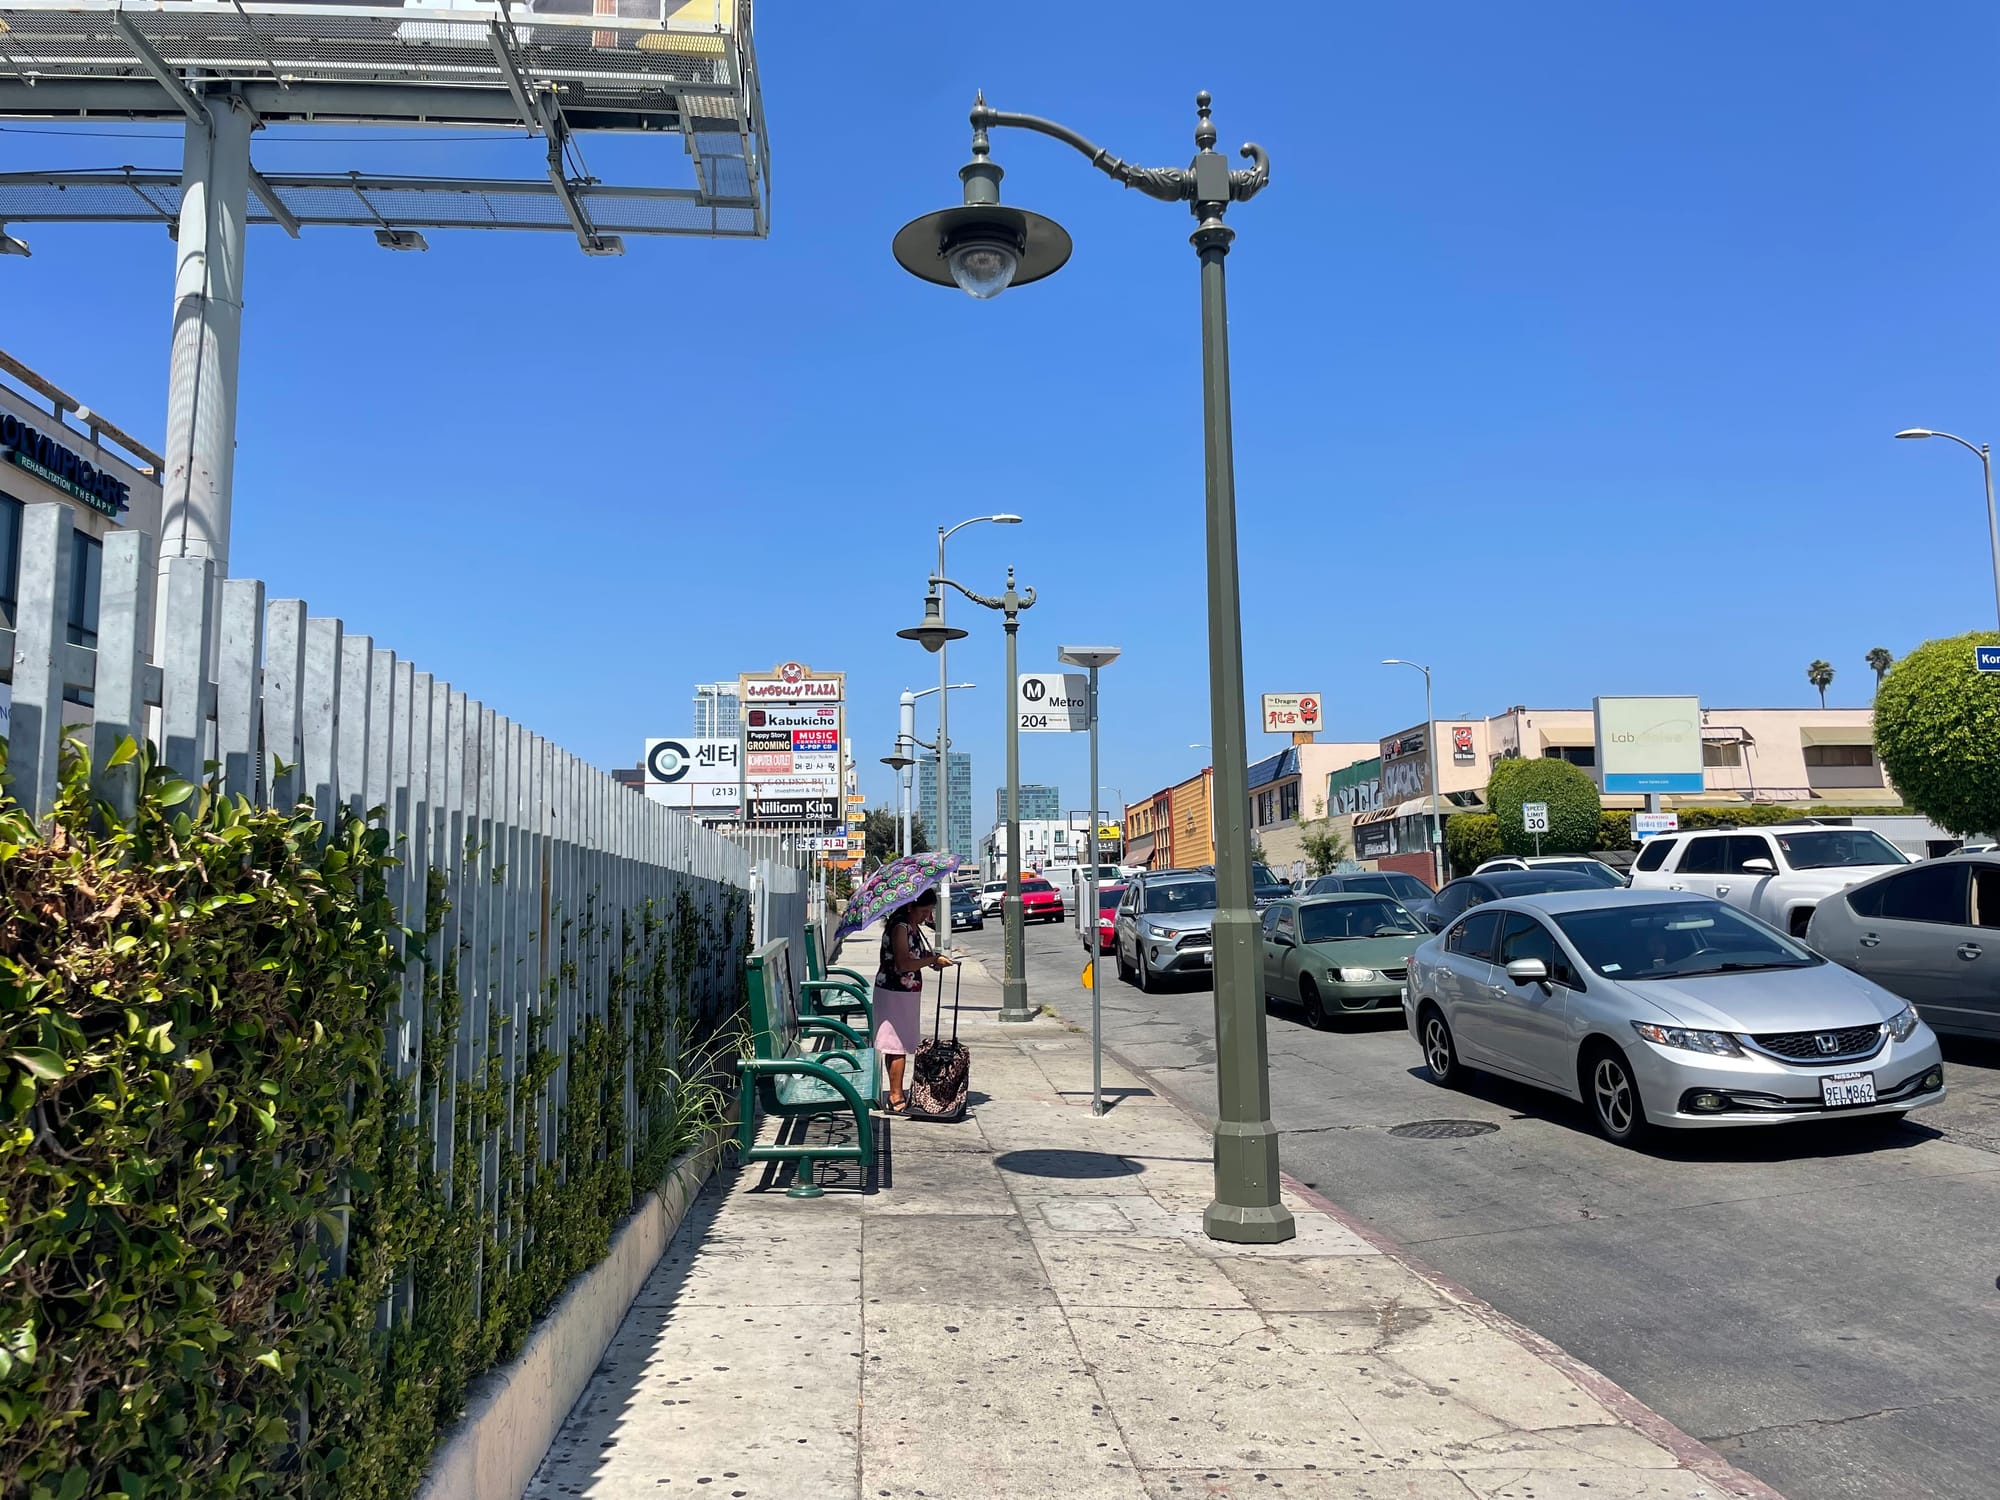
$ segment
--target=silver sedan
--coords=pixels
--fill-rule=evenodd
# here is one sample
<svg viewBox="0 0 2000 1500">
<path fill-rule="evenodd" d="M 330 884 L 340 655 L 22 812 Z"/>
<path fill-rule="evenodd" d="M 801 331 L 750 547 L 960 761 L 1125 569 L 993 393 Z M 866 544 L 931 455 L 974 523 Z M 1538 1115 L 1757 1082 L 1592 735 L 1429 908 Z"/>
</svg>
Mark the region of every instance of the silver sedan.
<svg viewBox="0 0 2000 1500">
<path fill-rule="evenodd" d="M 1944 1072 L 1937 1038 L 1906 1002 L 1867 979 L 1831 963 L 1748 914 L 1719 900 L 1668 891 L 1609 890 L 1522 896 L 1478 906 L 1417 950 L 1410 965 L 1405 1013 L 1431 1076 L 1440 1084 L 1455 1085 L 1468 1067 L 1503 1074 L 1586 1103 L 1599 1130 L 1616 1143 L 1635 1144 L 1653 1125 L 1683 1128 L 1791 1122 L 1840 1115 L 1897 1117 L 1944 1096 Z"/>
</svg>

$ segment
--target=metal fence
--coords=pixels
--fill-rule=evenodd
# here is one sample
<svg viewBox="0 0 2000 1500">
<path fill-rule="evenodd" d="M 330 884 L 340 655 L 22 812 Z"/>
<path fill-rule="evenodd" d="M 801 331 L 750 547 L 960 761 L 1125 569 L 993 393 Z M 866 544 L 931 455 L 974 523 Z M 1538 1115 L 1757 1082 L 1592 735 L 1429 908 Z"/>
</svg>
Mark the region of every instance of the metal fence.
<svg viewBox="0 0 2000 1500">
<path fill-rule="evenodd" d="M 94 647 L 71 639 L 72 511 L 56 503 L 25 508 L 15 626 L 0 647 L 11 668 L 10 792 L 39 818 L 54 805 L 62 734 L 86 723 L 97 795 L 128 818 L 139 794 L 135 764 L 107 765 L 124 737 L 155 738 L 162 762 L 192 782 L 214 773 L 224 792 L 283 809 L 307 800 L 330 828 L 342 809 L 384 825 L 401 854 L 387 892 L 403 927 L 429 935 L 427 947 L 413 943 L 384 1044 L 444 1176 L 475 1170 L 490 1239 L 518 1260 L 522 1228 L 511 1216 L 522 1180 L 555 1161 L 568 1099 L 570 1046 L 591 1022 L 619 1018 L 632 1036 L 634 988 L 614 976 L 633 944 L 684 913 L 704 935 L 722 930 L 732 907 L 751 916 L 736 944 L 802 938 L 808 897 L 801 871 L 764 861 L 686 817 L 634 793 L 564 750 L 331 618 L 310 617 L 303 600 L 267 600 L 261 581 L 216 578 L 210 561 L 176 558 L 160 569 L 151 537 L 122 531 L 104 539 Z M 705 953 L 681 985 L 686 1014 L 707 1022 L 741 1000 L 740 954 Z M 460 999 L 455 1037 L 438 1038 L 449 1054 L 424 1067 L 426 983 L 449 960 Z M 635 1079 L 628 1051 L 623 1090 L 625 1167 L 659 1103 L 652 1080 Z M 506 1102 L 469 1134 L 457 1125 L 459 1096 L 494 1078 L 496 1067 Z M 543 1088 L 516 1098 L 534 1036 L 555 1053 L 556 1069 Z"/>
</svg>

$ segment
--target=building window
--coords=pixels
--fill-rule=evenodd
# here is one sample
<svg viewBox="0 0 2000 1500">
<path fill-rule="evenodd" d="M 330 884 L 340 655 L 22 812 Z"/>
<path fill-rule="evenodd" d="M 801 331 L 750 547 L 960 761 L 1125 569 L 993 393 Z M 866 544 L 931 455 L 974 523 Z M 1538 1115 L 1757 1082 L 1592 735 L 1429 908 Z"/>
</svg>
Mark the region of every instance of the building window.
<svg viewBox="0 0 2000 1500">
<path fill-rule="evenodd" d="M 71 533 L 72 546 L 70 592 L 67 616 L 67 640 L 71 644 L 96 648 L 102 576 L 102 543 L 80 530 Z"/>
<path fill-rule="evenodd" d="M 1279 821 L 1293 821 L 1298 817 L 1300 784 L 1296 781 L 1285 784 L 1279 790 Z"/>
<path fill-rule="evenodd" d="M 1543 750 L 1543 759 L 1562 760 L 1579 767 L 1592 768 L 1596 766 L 1595 746 L 1548 746 Z"/>
<path fill-rule="evenodd" d="M 1804 762 L 1809 769 L 1832 768 L 1872 768 L 1876 763 L 1875 753 L 1870 745 L 1809 745 L 1804 748 Z"/>
<path fill-rule="evenodd" d="M 11 497 L 0 496 L 0 614 L 4 614 L 4 622 L 10 629 L 16 625 L 21 533 L 24 511 L 23 503 Z"/>
<path fill-rule="evenodd" d="M 1274 820 L 1274 800 L 1272 792 L 1266 791 L 1258 794 L 1256 801 L 1256 811 L 1255 822 L 1258 827 L 1269 826 Z"/>
<path fill-rule="evenodd" d="M 1740 768 L 1743 764 L 1741 742 L 1726 742 L 1704 741 L 1702 748 L 1704 768 Z"/>
</svg>

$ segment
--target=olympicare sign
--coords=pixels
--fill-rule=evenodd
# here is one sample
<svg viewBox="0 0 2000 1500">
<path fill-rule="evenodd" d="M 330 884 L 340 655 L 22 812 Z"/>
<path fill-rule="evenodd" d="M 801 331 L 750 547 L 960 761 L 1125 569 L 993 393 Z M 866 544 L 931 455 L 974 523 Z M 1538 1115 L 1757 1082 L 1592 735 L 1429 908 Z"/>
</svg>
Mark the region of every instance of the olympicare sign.
<svg viewBox="0 0 2000 1500">
<path fill-rule="evenodd" d="M 99 468 L 59 442 L 8 412 L 0 412 L 0 448 L 9 462 L 107 516 L 115 517 L 129 508 L 129 486 L 108 471 Z"/>
<path fill-rule="evenodd" d="M 739 680 L 740 699 L 745 706 L 760 704 L 819 704 L 840 702 L 844 695 L 844 673 L 816 674 L 803 663 L 793 661 L 780 664 L 769 673 L 743 674 Z"/>
</svg>

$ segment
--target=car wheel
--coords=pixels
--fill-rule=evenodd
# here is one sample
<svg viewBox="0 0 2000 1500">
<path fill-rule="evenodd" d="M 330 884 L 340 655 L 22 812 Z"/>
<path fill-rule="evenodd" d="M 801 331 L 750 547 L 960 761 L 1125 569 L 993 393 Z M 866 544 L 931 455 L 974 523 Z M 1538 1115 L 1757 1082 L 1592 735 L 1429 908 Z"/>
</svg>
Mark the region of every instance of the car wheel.
<svg viewBox="0 0 2000 1500">
<path fill-rule="evenodd" d="M 1141 992 L 1154 993 L 1158 982 L 1149 964 L 1143 945 L 1139 945 L 1137 956 L 1137 982 Z"/>
<path fill-rule="evenodd" d="M 1634 1145 L 1644 1138 L 1649 1128 L 1637 1081 L 1626 1058 L 1615 1046 L 1605 1043 L 1587 1053 L 1582 1070 L 1585 1096 L 1598 1129 L 1608 1140 L 1621 1145 Z"/>
<path fill-rule="evenodd" d="M 1433 1003 L 1426 1003 L 1419 1014 L 1419 1035 L 1426 1066 L 1433 1082 L 1444 1087 L 1457 1087 L 1463 1080 L 1464 1069 L 1458 1060 L 1450 1028 L 1440 1008 Z"/>
<path fill-rule="evenodd" d="M 1315 1030 L 1325 1029 L 1328 1018 L 1317 986 L 1309 976 L 1301 976 L 1299 987 L 1300 998 L 1307 1024 Z"/>
<path fill-rule="evenodd" d="M 1133 975 L 1131 968 L 1126 962 L 1122 942 L 1114 940 L 1114 952 L 1118 977 L 1121 982 L 1128 983 L 1132 982 Z"/>
</svg>

